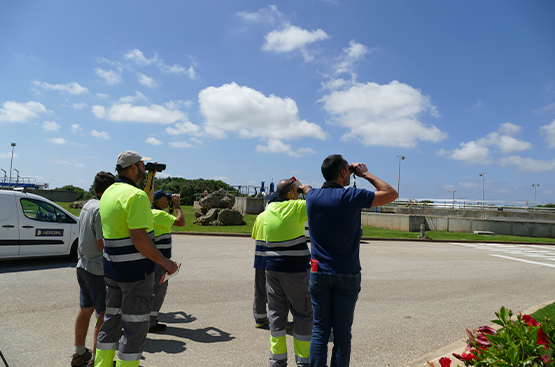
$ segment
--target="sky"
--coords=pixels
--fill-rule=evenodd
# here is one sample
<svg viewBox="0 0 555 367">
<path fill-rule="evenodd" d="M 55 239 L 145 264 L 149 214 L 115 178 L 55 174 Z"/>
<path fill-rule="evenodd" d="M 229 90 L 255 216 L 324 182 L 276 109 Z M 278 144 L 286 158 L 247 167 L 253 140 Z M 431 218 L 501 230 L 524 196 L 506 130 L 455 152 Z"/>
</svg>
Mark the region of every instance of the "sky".
<svg viewBox="0 0 555 367">
<path fill-rule="evenodd" d="M 22 177 L 30 177 L 53 188 L 68 185 L 89 188 L 97 171 L 114 171 L 118 153 L 130 149 L 168 166 L 158 177 L 219 179 L 231 185 L 258 186 L 293 176 L 318 188 L 324 180 L 319 169 L 326 155 L 341 154 L 349 161 L 365 163 L 370 172 L 399 189 L 400 199 L 458 200 L 515 203 L 555 203 L 555 2 L 543 0 L 441 1 L 308 0 L 256 1 L 205 0 L 201 1 L 61 1 L 0 1 L 0 166 L 9 177 L 13 146 L 13 166 Z M 367 181 L 358 177 L 356 186 L 374 189 Z"/>
</svg>

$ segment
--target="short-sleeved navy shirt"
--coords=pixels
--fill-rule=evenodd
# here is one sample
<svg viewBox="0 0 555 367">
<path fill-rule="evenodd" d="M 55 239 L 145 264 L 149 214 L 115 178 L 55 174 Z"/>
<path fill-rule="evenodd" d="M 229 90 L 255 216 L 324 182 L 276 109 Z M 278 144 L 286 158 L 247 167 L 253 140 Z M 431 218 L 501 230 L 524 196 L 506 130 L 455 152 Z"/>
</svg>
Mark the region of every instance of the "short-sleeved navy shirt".
<svg viewBox="0 0 555 367">
<path fill-rule="evenodd" d="M 355 274 L 361 271 L 359 255 L 361 232 L 361 210 L 372 206 L 375 194 L 371 191 L 364 189 L 350 188 L 344 188 L 337 183 L 327 182 L 319 189 L 313 188 L 308 193 L 306 198 L 309 229 L 311 241 L 311 256 L 319 262 L 319 271 L 335 274 Z"/>
</svg>

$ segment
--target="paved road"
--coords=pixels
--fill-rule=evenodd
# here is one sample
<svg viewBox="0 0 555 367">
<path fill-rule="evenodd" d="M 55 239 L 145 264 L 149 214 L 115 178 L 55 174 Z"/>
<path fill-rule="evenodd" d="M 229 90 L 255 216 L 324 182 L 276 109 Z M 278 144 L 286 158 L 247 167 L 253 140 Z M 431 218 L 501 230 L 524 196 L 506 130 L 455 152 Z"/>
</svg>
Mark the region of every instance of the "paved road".
<svg viewBox="0 0 555 367">
<path fill-rule="evenodd" d="M 555 247 L 535 246 L 480 245 L 392 241 L 372 242 L 362 244 L 363 284 L 355 316 L 352 366 L 401 366 L 464 337 L 465 329 L 487 324 L 502 305 L 518 312 L 555 298 Z M 170 287 L 160 319 L 169 325 L 167 333 L 159 335 L 149 334 L 141 366 L 268 366 L 269 331 L 255 329 L 252 317 L 253 269 L 253 243 L 251 239 L 183 235 L 174 237 L 174 259 L 183 262 L 181 274 L 170 280 Z M 4 262 L 0 262 L 0 349 L 11 367 L 37 365 L 68 366 L 73 352 L 74 323 L 78 307 L 78 287 L 73 263 L 63 259 L 45 259 Z M 293 339 L 288 339 L 290 350 Z"/>
</svg>

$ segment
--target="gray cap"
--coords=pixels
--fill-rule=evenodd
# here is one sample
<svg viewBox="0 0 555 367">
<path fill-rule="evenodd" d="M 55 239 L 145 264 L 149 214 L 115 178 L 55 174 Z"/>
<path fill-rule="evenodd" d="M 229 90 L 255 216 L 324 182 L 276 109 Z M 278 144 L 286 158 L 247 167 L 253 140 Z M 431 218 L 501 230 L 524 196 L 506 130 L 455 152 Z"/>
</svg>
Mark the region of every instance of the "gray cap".
<svg viewBox="0 0 555 367">
<path fill-rule="evenodd" d="M 122 166 L 120 167 L 124 168 L 128 167 L 140 161 L 148 161 L 153 160 L 149 157 L 143 157 L 136 152 L 134 151 L 122 151 L 124 152 L 120 153 L 117 159 L 117 165 Z"/>
</svg>

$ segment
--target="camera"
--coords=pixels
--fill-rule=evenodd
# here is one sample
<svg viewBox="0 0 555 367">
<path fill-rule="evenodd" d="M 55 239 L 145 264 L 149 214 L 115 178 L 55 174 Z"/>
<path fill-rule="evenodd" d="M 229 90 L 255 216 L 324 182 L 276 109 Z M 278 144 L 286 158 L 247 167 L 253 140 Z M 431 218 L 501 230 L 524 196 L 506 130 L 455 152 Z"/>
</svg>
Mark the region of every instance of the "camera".
<svg viewBox="0 0 555 367">
<path fill-rule="evenodd" d="M 150 162 L 145 165 L 145 169 L 148 171 L 156 171 L 160 172 L 166 169 L 166 164 L 160 163 L 152 163 Z"/>
<path fill-rule="evenodd" d="M 349 165 L 349 173 L 354 174 L 355 172 L 355 167 L 353 165 Z"/>
</svg>

